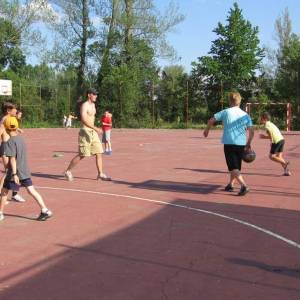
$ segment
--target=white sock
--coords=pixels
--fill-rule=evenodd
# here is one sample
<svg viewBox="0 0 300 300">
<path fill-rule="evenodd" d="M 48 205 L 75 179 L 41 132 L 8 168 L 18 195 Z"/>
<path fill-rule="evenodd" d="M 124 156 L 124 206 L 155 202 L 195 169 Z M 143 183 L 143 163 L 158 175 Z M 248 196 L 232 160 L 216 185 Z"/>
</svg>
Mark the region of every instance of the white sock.
<svg viewBox="0 0 300 300">
<path fill-rule="evenodd" d="M 48 208 L 42 208 L 42 213 L 46 213 L 48 210 Z"/>
</svg>

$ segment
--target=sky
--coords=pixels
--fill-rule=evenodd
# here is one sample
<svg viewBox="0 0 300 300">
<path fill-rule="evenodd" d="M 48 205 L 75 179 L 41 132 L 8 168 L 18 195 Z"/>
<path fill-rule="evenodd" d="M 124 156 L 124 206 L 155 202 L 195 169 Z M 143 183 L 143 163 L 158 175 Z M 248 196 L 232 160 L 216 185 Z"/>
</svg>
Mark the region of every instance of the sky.
<svg viewBox="0 0 300 300">
<path fill-rule="evenodd" d="M 181 58 L 179 61 L 170 61 L 159 59 L 158 64 L 163 67 L 172 64 L 179 64 L 184 66 L 186 72 L 191 72 L 191 63 L 201 56 L 207 55 L 210 50 L 212 41 L 216 39 L 216 35 L 213 32 L 219 22 L 225 25 L 229 10 L 233 7 L 233 3 L 237 2 L 242 11 L 244 18 L 250 21 L 251 25 L 259 27 L 259 36 L 262 47 L 266 46 L 276 50 L 277 44 L 275 37 L 275 29 L 274 27 L 276 19 L 281 16 L 286 8 L 288 8 L 292 25 L 292 31 L 300 36 L 300 0 L 172 0 L 179 5 L 179 12 L 185 16 L 185 20 L 176 26 L 174 31 L 167 35 L 168 42 L 177 50 L 177 56 Z M 156 5 L 158 10 L 164 11 L 171 0 L 153 0 Z M 37 55 L 31 55 L 28 62 L 34 64 L 38 63 L 39 59 Z M 44 28 L 44 33 L 48 32 Z"/>
<path fill-rule="evenodd" d="M 176 0 L 181 12 L 185 15 L 185 20 L 177 26 L 175 32 L 168 34 L 168 42 L 177 50 L 177 55 L 182 59 L 176 63 L 184 66 L 188 73 L 191 69 L 191 62 L 197 60 L 197 57 L 208 54 L 211 46 L 211 42 L 217 37 L 212 31 L 217 27 L 218 21 L 225 25 L 228 13 L 234 2 L 237 2 L 242 11 L 244 18 L 250 21 L 253 26 L 259 26 L 259 37 L 261 42 L 261 46 L 267 46 L 275 49 L 277 45 L 275 38 L 275 32 L 274 25 L 277 18 L 281 16 L 287 7 L 289 10 L 290 18 L 292 22 L 292 31 L 300 35 L 300 0 L 208 0 Z M 155 0 L 156 4 L 159 9 L 164 9 L 169 0 Z M 170 61 L 159 60 L 159 65 L 170 65 Z"/>
</svg>

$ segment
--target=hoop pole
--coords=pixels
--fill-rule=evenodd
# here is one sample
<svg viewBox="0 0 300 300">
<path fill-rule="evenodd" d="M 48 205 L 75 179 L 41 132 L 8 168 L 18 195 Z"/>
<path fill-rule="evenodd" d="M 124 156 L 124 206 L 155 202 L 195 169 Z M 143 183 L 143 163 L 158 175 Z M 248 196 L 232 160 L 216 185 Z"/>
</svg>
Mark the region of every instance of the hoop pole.
<svg viewBox="0 0 300 300">
<path fill-rule="evenodd" d="M 287 103 L 287 111 L 286 126 L 286 131 L 291 131 L 291 127 L 292 107 L 291 103 Z"/>
<path fill-rule="evenodd" d="M 186 86 L 186 128 L 188 128 L 189 111 L 189 82 L 187 79 Z"/>
<path fill-rule="evenodd" d="M 250 103 L 246 103 L 246 107 L 245 108 L 246 112 L 250 115 Z"/>
<path fill-rule="evenodd" d="M 71 107 L 71 91 L 70 84 L 68 84 L 68 112 L 70 115 Z"/>
<path fill-rule="evenodd" d="M 20 109 L 22 109 L 22 99 L 21 86 L 21 82 L 19 85 L 19 94 L 20 100 L 19 98 L 20 105 Z"/>
</svg>

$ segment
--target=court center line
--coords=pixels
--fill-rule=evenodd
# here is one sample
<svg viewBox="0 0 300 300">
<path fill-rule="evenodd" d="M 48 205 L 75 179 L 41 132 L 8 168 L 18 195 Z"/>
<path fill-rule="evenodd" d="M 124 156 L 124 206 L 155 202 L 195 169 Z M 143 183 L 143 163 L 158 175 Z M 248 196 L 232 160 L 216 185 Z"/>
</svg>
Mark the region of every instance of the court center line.
<svg viewBox="0 0 300 300">
<path fill-rule="evenodd" d="M 190 210 L 211 215 L 223 218 L 243 225 L 264 233 L 288 244 L 299 249 L 300 249 L 300 244 L 283 236 L 264 228 L 242 220 L 218 213 L 211 211 L 201 209 L 192 207 L 185 205 L 171 203 L 163 201 L 133 196 L 118 194 L 102 192 L 86 190 L 66 188 L 60 188 L 41 186 L 36 186 L 36 188 L 41 189 L 55 190 L 64 191 L 94 194 L 125 198 L 138 200 L 148 202 L 169 206 Z"/>
</svg>

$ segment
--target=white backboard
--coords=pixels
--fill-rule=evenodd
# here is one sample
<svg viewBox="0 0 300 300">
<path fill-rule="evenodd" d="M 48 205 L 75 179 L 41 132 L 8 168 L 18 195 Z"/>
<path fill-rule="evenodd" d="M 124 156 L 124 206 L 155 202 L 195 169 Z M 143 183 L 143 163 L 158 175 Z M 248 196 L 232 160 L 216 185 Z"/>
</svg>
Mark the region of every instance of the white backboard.
<svg viewBox="0 0 300 300">
<path fill-rule="evenodd" d="M 8 96 L 12 96 L 12 81 L 10 80 L 4 80 L 0 79 L 0 95 Z"/>
</svg>

